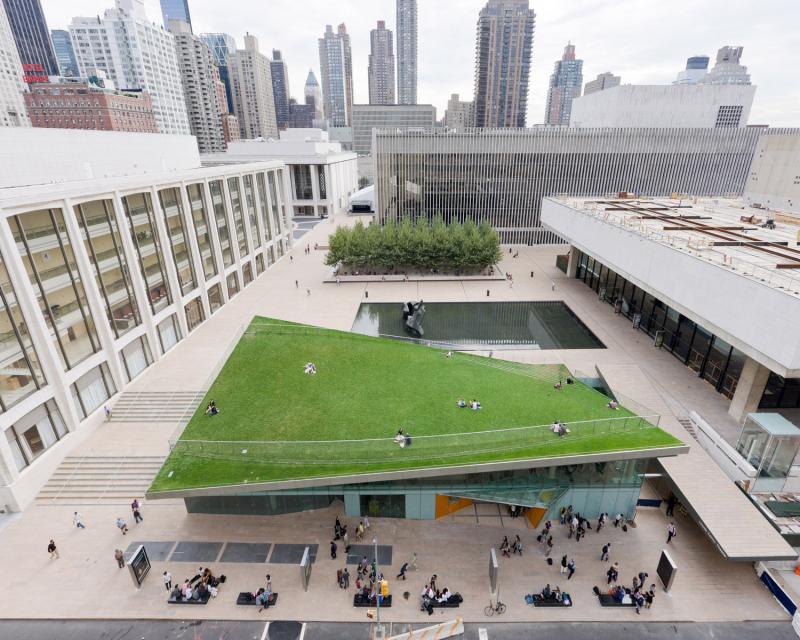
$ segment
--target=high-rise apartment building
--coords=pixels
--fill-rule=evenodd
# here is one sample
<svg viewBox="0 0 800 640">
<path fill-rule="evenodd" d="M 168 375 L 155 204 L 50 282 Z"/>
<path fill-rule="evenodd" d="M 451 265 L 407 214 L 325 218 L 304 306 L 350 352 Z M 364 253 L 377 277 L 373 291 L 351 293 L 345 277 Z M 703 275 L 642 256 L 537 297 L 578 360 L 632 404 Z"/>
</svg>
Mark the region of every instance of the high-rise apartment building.
<svg viewBox="0 0 800 640">
<path fill-rule="evenodd" d="M 583 61 L 575 58 L 575 45 L 568 44 L 565 48 L 561 60 L 555 63 L 553 73 L 550 78 L 545 117 L 545 123 L 553 125 L 569 125 L 573 99 L 580 96 L 583 81 L 582 70 Z"/>
<path fill-rule="evenodd" d="M 51 37 L 61 77 L 75 77 L 79 76 L 79 72 L 74 50 L 68 30 L 51 30 Z"/>
<path fill-rule="evenodd" d="M 488 0 L 486 6 L 481 10 L 477 24 L 474 105 L 476 127 L 525 127 L 531 55 L 535 20 L 535 14 L 526 0 Z"/>
<path fill-rule="evenodd" d="M 397 104 L 413 105 L 417 103 L 417 77 L 418 69 L 417 46 L 417 0 L 396 0 L 397 57 Z"/>
<path fill-rule="evenodd" d="M 22 67 L 14 38 L 5 12 L 4 5 L 0 2 L 0 127 L 9 126 L 30 126 L 30 122 L 27 116 L 23 95 L 27 88 L 23 79 Z"/>
<path fill-rule="evenodd" d="M 474 126 L 473 120 L 474 110 L 473 102 L 469 101 L 461 101 L 458 93 L 452 94 L 447 104 L 447 108 L 444 115 L 444 125 L 449 129 L 463 130 Z"/>
<path fill-rule="evenodd" d="M 270 60 L 259 52 L 258 41 L 256 37 L 248 33 L 244 37 L 245 49 L 229 53 L 228 62 L 234 105 L 234 114 L 238 117 L 242 139 L 262 138 L 278 137 Z"/>
<path fill-rule="evenodd" d="M 169 20 L 178 20 L 187 23 L 191 32 L 191 18 L 188 4 L 188 0 L 160 0 L 163 23 L 164 27 L 169 29 Z"/>
<path fill-rule="evenodd" d="M 312 105 L 314 108 L 314 114 L 312 118 L 320 121 L 324 120 L 324 102 L 321 89 L 313 70 L 309 70 L 306 82 L 304 86 L 304 101 L 306 105 Z"/>
<path fill-rule="evenodd" d="M 273 93 L 275 105 L 275 112 L 277 125 L 279 129 L 286 129 L 289 124 L 289 106 L 290 90 L 287 66 L 279 50 L 273 49 L 272 53 L 273 57 L 270 63 L 271 69 Z"/>
<path fill-rule="evenodd" d="M 119 89 L 139 89 L 145 91 L 151 96 L 155 118 L 160 132 L 167 134 L 186 134 L 190 132 L 174 38 L 172 34 L 149 20 L 145 12 L 143 0 L 116 0 L 114 8 L 106 10 L 102 16 L 73 18 L 69 28 L 81 76 L 87 77 L 95 75 L 95 71 L 103 71 Z"/>
<path fill-rule="evenodd" d="M 220 78 L 224 85 L 228 107 L 228 113 L 233 113 L 233 101 L 228 69 L 227 62 L 228 54 L 236 50 L 236 43 L 234 38 L 228 34 L 224 33 L 204 33 L 199 35 L 209 47 L 213 55 L 219 71 Z"/>
<path fill-rule="evenodd" d="M 332 126 L 351 126 L 352 96 L 352 61 L 349 34 L 347 34 L 345 24 L 340 24 L 335 34 L 331 25 L 326 25 L 326 30 L 324 36 L 318 40 L 324 111 L 324 116 Z"/>
<path fill-rule="evenodd" d="M 290 99 L 289 108 L 289 123 L 288 127 L 293 129 L 298 128 L 312 128 L 315 115 L 315 107 L 313 103 L 307 104 L 298 104 L 295 99 Z"/>
<path fill-rule="evenodd" d="M 378 21 L 376 29 L 370 31 L 370 50 L 368 68 L 369 104 L 378 105 L 395 104 L 395 62 L 392 32 L 385 27 L 385 21 Z"/>
<path fill-rule="evenodd" d="M 209 48 L 201 38 L 193 34 L 190 25 L 182 20 L 170 19 L 169 28 L 174 37 L 184 95 L 191 133 L 197 138 L 198 147 L 201 153 L 207 153 L 225 150 L 226 146 L 221 116 L 228 111 L 224 91 L 213 56 Z"/>
<path fill-rule="evenodd" d="M 8 20 L 10 24 L 22 66 L 25 82 L 47 82 L 47 76 L 58 75 L 58 66 L 40 0 L 2 0 L 5 7 Z"/>
<path fill-rule="evenodd" d="M 611 72 L 605 72 L 597 76 L 595 80 L 587 82 L 584 87 L 584 95 L 593 93 L 614 87 L 619 86 L 621 82 L 621 77 L 613 75 Z"/>
<path fill-rule="evenodd" d="M 747 85 L 751 84 L 750 76 L 747 72 L 747 67 L 740 64 L 740 60 L 743 52 L 743 46 L 724 46 L 718 50 L 715 65 L 701 81 L 706 84 L 734 84 Z"/>
<path fill-rule="evenodd" d="M 689 57 L 687 60 L 685 69 L 679 72 L 677 78 L 672 84 L 695 84 L 702 81 L 707 74 L 709 61 L 709 56 L 700 55 Z"/>
</svg>

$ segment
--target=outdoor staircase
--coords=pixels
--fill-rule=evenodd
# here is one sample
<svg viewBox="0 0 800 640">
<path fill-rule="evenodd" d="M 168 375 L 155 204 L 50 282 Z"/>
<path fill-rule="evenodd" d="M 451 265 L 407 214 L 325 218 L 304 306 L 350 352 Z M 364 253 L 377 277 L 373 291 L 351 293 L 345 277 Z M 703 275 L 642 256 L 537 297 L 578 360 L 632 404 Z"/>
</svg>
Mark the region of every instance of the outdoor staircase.
<svg viewBox="0 0 800 640">
<path fill-rule="evenodd" d="M 698 439 L 693 425 L 691 421 L 688 417 L 677 417 L 678 422 L 682 425 L 685 430 L 696 440 Z"/>
<path fill-rule="evenodd" d="M 165 460 L 162 456 L 98 456 L 69 456 L 65 458 L 39 493 L 36 502 L 41 505 L 90 504 L 128 504 L 136 497 L 142 497 Z"/>
<path fill-rule="evenodd" d="M 189 420 L 205 396 L 206 391 L 128 391 L 121 394 L 113 407 L 110 422 L 180 422 Z"/>
</svg>

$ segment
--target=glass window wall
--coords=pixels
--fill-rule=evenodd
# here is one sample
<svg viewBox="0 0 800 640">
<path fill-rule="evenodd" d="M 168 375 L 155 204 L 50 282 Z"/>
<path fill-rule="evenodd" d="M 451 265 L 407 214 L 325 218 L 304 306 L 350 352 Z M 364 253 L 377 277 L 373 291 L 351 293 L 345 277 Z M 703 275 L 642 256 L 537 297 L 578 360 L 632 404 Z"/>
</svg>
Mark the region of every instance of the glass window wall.
<svg viewBox="0 0 800 640">
<path fill-rule="evenodd" d="M 186 295 L 197 287 L 189 240 L 186 232 L 183 211 L 183 206 L 179 187 L 174 187 L 158 191 L 159 200 L 169 235 L 175 267 L 179 278 L 182 295 Z"/>
<path fill-rule="evenodd" d="M 6 429 L 5 434 L 11 449 L 18 471 L 22 471 L 49 448 L 67 434 L 65 423 L 54 401 L 50 400 L 27 414 L 12 426 Z"/>
<path fill-rule="evenodd" d="M 318 182 L 319 198 L 323 200 L 327 198 L 327 187 L 325 173 L 325 165 L 317 165 L 316 167 L 318 178 Z"/>
<path fill-rule="evenodd" d="M 247 262 L 242 266 L 243 282 L 243 286 L 246 287 L 251 283 L 253 279 L 251 263 Z"/>
<path fill-rule="evenodd" d="M 269 171 L 267 175 L 269 186 L 270 198 L 270 202 L 272 206 L 273 231 L 276 238 L 281 235 L 281 231 L 278 195 L 275 182 L 275 172 Z M 258 174 L 259 178 L 262 178 L 263 174 Z"/>
<path fill-rule="evenodd" d="M 292 174 L 295 192 L 295 196 L 297 200 L 313 200 L 313 192 L 311 174 L 311 169 L 310 165 L 291 165 Z M 272 172 L 270 172 L 269 176 L 272 176 Z"/>
<path fill-rule="evenodd" d="M 64 225 L 63 215 L 61 209 L 47 209 L 18 215 L 9 219 L 19 251 L 42 312 L 48 325 L 54 344 L 66 369 L 70 369 L 100 349 L 99 342 L 80 276 L 75 261 L 72 247 Z"/>
<path fill-rule="evenodd" d="M 106 363 L 103 363 L 82 376 L 70 387 L 80 418 L 84 419 L 117 392 Z"/>
<path fill-rule="evenodd" d="M 191 209 L 192 217 L 193 221 L 205 277 L 207 280 L 213 277 L 217 274 L 217 267 L 213 251 L 212 246 L 208 223 L 208 219 L 203 186 L 202 184 L 191 184 L 186 187 Z"/>
<path fill-rule="evenodd" d="M 256 179 L 258 190 L 259 203 L 262 214 L 262 221 L 265 232 L 265 238 L 268 243 L 272 239 L 274 230 L 269 219 L 269 210 L 267 202 L 266 185 L 264 175 L 263 173 L 256 174 Z"/>
<path fill-rule="evenodd" d="M 286 204 L 286 199 L 284 195 L 283 176 L 283 170 L 274 171 L 279 197 L 279 205 L 284 224 L 283 228 L 286 230 L 291 228 L 290 222 L 288 216 Z"/>
<path fill-rule="evenodd" d="M 244 225 L 240 186 L 238 177 L 230 177 L 227 182 L 231 200 L 234 224 L 238 242 L 240 258 L 244 258 L 249 253 Z"/>
<path fill-rule="evenodd" d="M 231 298 L 239 292 L 238 279 L 238 274 L 234 271 L 228 275 L 226 281 L 227 285 L 228 297 Z"/>
<path fill-rule="evenodd" d="M 125 212 L 128 220 L 132 238 L 137 254 L 142 275 L 145 282 L 152 313 L 156 314 L 171 304 L 172 298 L 165 271 L 163 257 L 155 221 L 151 197 L 149 193 L 139 193 L 122 197 Z"/>
<path fill-rule="evenodd" d="M 96 283 L 103 299 L 109 324 L 117 339 L 141 323 L 141 317 L 134 293 L 114 211 L 112 200 L 99 200 L 75 206 L 75 211 L 86 250 L 92 264 Z"/>
<path fill-rule="evenodd" d="M 219 283 L 217 283 L 208 290 L 208 296 L 210 311 L 213 315 L 223 304 L 223 300 L 222 296 L 221 287 Z"/>
<path fill-rule="evenodd" d="M 173 314 L 161 322 L 157 328 L 163 354 L 165 353 L 178 343 L 181 338 L 180 329 L 175 315 Z"/>
<path fill-rule="evenodd" d="M 264 272 L 265 268 L 264 263 L 264 258 L 263 254 L 258 253 L 256 256 L 255 262 L 256 266 L 256 276 L 257 276 Z"/>
<path fill-rule="evenodd" d="M 198 297 L 192 300 L 185 305 L 185 310 L 188 326 L 188 330 L 191 332 L 205 320 L 204 311 L 201 298 Z"/>
<path fill-rule="evenodd" d="M 233 256 L 227 219 L 225 199 L 221 180 L 217 180 L 209 182 L 213 210 L 222 254 L 224 267 L 233 265 Z"/>
<path fill-rule="evenodd" d="M 258 229 L 257 218 L 257 212 L 254 195 L 253 186 L 253 176 L 248 174 L 243 176 L 245 196 L 249 217 L 251 232 L 251 237 L 254 248 L 261 247 L 261 237 Z M 264 231 L 269 240 L 269 230 Z"/>
<path fill-rule="evenodd" d="M 152 357 L 147 340 L 144 336 L 140 336 L 125 347 L 121 351 L 123 363 L 128 381 L 133 380 L 152 363 Z"/>
</svg>

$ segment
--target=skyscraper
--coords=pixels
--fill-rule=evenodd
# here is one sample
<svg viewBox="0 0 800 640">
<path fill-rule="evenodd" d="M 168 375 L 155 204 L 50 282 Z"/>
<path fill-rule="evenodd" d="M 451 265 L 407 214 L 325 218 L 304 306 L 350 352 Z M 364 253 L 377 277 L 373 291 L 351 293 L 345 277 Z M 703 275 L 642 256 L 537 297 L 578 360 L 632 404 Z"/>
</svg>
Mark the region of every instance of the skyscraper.
<svg viewBox="0 0 800 640">
<path fill-rule="evenodd" d="M 289 122 L 289 103 L 290 91 L 287 66 L 279 50 L 273 49 L 272 53 L 273 57 L 270 63 L 271 69 L 274 103 L 275 101 L 275 112 L 277 125 L 279 129 L 287 129 Z"/>
<path fill-rule="evenodd" d="M 43 11 L 39 0 L 2 0 L 5 7 L 7 16 L 16 44 L 19 56 L 23 68 L 25 82 L 47 82 L 47 76 L 58 75 L 58 66 Z"/>
<path fill-rule="evenodd" d="M 191 21 L 188 0 L 160 0 L 160 4 L 162 13 L 163 24 L 165 28 L 169 29 L 169 20 L 174 19 L 187 23 L 191 29 Z"/>
<path fill-rule="evenodd" d="M 236 43 L 234 38 L 228 34 L 224 33 L 203 33 L 200 36 L 210 49 L 218 67 L 220 78 L 224 84 L 228 107 L 228 113 L 233 113 L 233 101 L 227 61 L 228 53 L 236 50 Z"/>
<path fill-rule="evenodd" d="M 324 120 L 324 103 L 321 89 L 313 70 L 309 70 L 306 82 L 304 88 L 304 93 L 305 105 L 314 105 L 314 114 L 313 119 L 320 120 Z"/>
<path fill-rule="evenodd" d="M 149 20 L 145 12 L 143 0 L 116 0 L 114 8 L 105 11 L 102 17 L 77 17 L 72 20 L 69 29 L 80 72 L 83 76 L 94 75 L 96 70 L 102 71 L 121 89 L 142 89 L 151 95 L 154 115 L 160 132 L 168 134 L 189 134 L 190 130 L 173 35 Z"/>
<path fill-rule="evenodd" d="M 23 80 L 22 68 L 13 35 L 5 12 L 4 5 L 0 2 L 0 127 L 7 126 L 30 126 L 30 122 L 27 116 L 23 95 L 27 88 Z"/>
<path fill-rule="evenodd" d="M 201 38 L 192 34 L 190 25 L 182 20 L 169 19 L 169 28 L 175 39 L 178 62 L 191 133 L 195 136 L 201 153 L 224 151 L 226 146 L 222 122 L 222 114 L 228 111 L 223 89 L 218 90 L 219 76 L 214 58 L 209 48 Z"/>
<path fill-rule="evenodd" d="M 583 61 L 575 58 L 575 46 L 568 43 L 565 48 L 561 60 L 556 62 L 550 80 L 545 117 L 545 123 L 552 125 L 569 125 L 573 98 L 580 97 L 582 85 L 582 67 Z"/>
<path fill-rule="evenodd" d="M 611 72 L 605 72 L 597 76 L 595 80 L 590 81 L 585 84 L 584 91 L 584 95 L 586 95 L 614 87 L 619 86 L 621 82 L 621 77 L 613 75 Z"/>
<path fill-rule="evenodd" d="M 475 115 L 475 127 L 525 127 L 528 87 L 535 17 L 534 11 L 529 8 L 528 0 L 489 0 L 480 13 L 477 25 L 474 102 Z"/>
<path fill-rule="evenodd" d="M 413 105 L 417 103 L 417 0 L 396 0 L 397 57 L 397 90 L 398 104 Z"/>
<path fill-rule="evenodd" d="M 59 69 L 60 75 L 68 77 L 77 77 L 79 74 L 77 62 L 69 32 L 65 30 L 51 30 L 51 38 Z"/>
<path fill-rule="evenodd" d="M 344 24 L 338 26 L 338 32 L 334 33 L 331 25 L 326 25 L 326 30 L 324 36 L 318 40 L 324 109 L 324 116 L 329 122 L 331 126 L 351 126 L 352 96 L 352 61 L 350 49 L 350 40 Z"/>
<path fill-rule="evenodd" d="M 743 46 L 724 46 L 718 50 L 715 65 L 701 81 L 706 84 L 738 84 L 747 85 L 751 84 L 750 76 L 747 72 L 747 67 L 740 64 L 740 60 L 743 52 Z"/>
<path fill-rule="evenodd" d="M 699 56 L 688 57 L 685 69 L 679 72 L 676 80 L 672 84 L 695 84 L 703 80 L 707 73 L 709 61 L 709 57 L 703 55 Z"/>
<path fill-rule="evenodd" d="M 395 63 L 392 32 L 385 28 L 385 21 L 378 21 L 376 29 L 370 31 L 370 50 L 368 68 L 369 104 L 376 105 L 395 104 Z"/>
<path fill-rule="evenodd" d="M 234 113 L 238 118 L 242 138 L 248 139 L 278 137 L 270 62 L 268 58 L 259 52 L 258 41 L 256 37 L 248 33 L 244 38 L 245 49 L 232 52 L 228 54 L 228 64 L 234 104 Z"/>
</svg>

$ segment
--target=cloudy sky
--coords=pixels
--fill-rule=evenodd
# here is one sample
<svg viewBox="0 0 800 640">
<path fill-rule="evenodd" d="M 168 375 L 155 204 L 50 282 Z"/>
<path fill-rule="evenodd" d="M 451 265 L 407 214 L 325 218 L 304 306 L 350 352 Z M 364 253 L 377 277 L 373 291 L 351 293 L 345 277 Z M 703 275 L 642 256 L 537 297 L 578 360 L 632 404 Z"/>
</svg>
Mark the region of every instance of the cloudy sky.
<svg viewBox="0 0 800 640">
<path fill-rule="evenodd" d="M 777 126 L 800 126 L 800 49 L 797 45 L 797 26 L 800 22 L 800 0 L 530 0 L 536 14 L 528 118 L 528 124 L 542 123 L 549 77 L 568 40 L 576 45 L 578 57 L 584 60 L 584 82 L 607 70 L 622 76 L 623 83 L 662 84 L 671 82 L 690 55 L 707 54 L 713 61 L 719 46 L 744 45 L 743 63 L 747 65 L 754 84 L 758 85 L 750 123 Z M 307 71 L 312 68 L 319 78 L 317 41 L 326 25 L 344 22 L 351 34 L 356 102 L 367 102 L 367 58 L 369 51 L 369 32 L 378 20 L 385 20 L 389 29 L 395 29 L 395 0 L 189 0 L 195 33 L 215 30 L 232 34 L 241 47 L 245 30 L 258 36 L 262 52 L 270 55 L 273 47 L 281 50 L 288 65 L 292 95 L 301 97 Z M 419 48 L 418 102 L 435 104 L 439 118 L 451 93 L 460 93 L 463 100 L 472 98 L 476 19 L 486 0 L 418 0 Z M 72 16 L 100 14 L 114 0 L 41 0 L 50 28 L 65 28 Z M 159 0 L 145 0 L 150 19 L 160 22 Z"/>
</svg>

